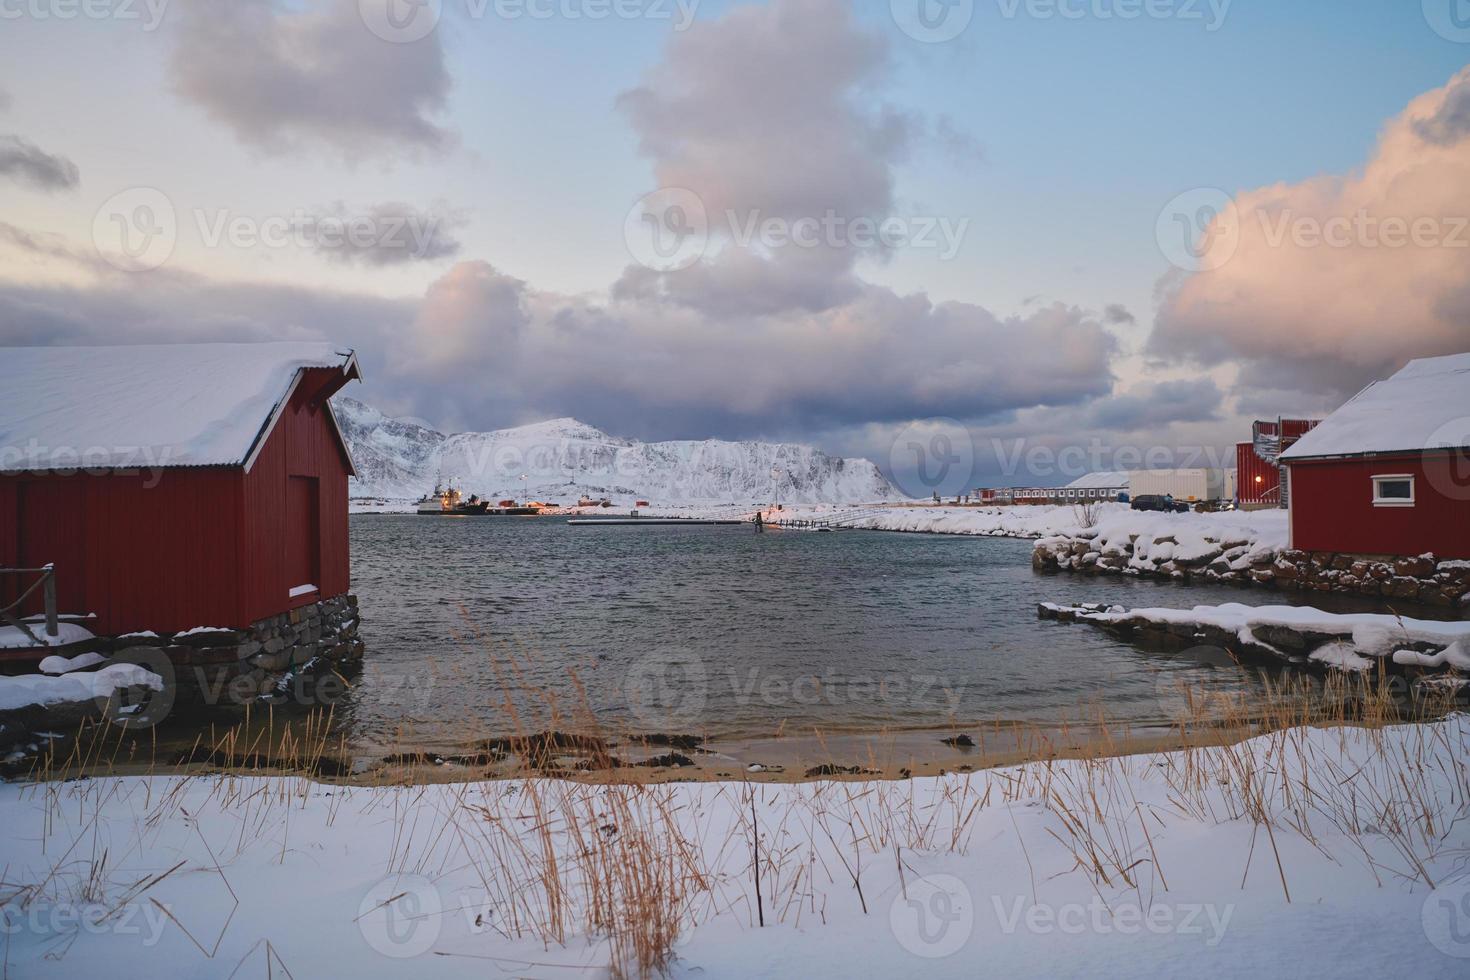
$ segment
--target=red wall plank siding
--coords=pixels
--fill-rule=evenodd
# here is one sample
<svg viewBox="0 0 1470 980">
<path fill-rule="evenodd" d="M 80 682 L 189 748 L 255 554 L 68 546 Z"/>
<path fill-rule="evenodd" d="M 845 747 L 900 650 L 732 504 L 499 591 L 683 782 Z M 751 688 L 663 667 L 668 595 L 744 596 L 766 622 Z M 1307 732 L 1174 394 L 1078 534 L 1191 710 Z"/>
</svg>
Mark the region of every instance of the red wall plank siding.
<svg viewBox="0 0 1470 980">
<path fill-rule="evenodd" d="M 1441 558 L 1470 559 L 1470 487 L 1446 468 L 1455 464 L 1452 457 L 1439 458 L 1414 455 L 1353 460 L 1304 461 L 1291 463 L 1290 490 L 1292 546 L 1300 550 L 1389 555 L 1416 555 L 1431 552 Z M 1374 507 L 1372 476 L 1389 474 L 1414 474 L 1417 501 L 1414 507 Z"/>
<path fill-rule="evenodd" d="M 245 477 L 243 590 L 248 614 L 253 622 L 287 609 L 344 593 L 350 586 L 347 498 L 348 464 L 324 405 L 313 406 L 314 395 L 323 381 L 341 373 L 333 371 L 307 371 L 250 472 Z M 293 580 L 290 560 L 296 549 L 291 540 L 289 489 L 291 476 L 316 478 L 318 509 L 315 531 L 319 570 L 318 593 L 289 598 L 291 588 L 305 583 Z M 306 530 L 298 524 L 296 534 Z"/>
<path fill-rule="evenodd" d="M 11 566 L 57 565 L 58 607 L 62 613 L 97 614 L 93 632 L 118 633 L 145 629 L 178 630 L 203 625 L 235 625 L 238 621 L 238 534 L 241 473 L 227 468 L 168 469 L 151 474 L 0 475 L 0 506 L 8 501 L 0 533 L 17 543 L 0 560 Z M 40 612 L 39 599 L 27 611 Z"/>
</svg>

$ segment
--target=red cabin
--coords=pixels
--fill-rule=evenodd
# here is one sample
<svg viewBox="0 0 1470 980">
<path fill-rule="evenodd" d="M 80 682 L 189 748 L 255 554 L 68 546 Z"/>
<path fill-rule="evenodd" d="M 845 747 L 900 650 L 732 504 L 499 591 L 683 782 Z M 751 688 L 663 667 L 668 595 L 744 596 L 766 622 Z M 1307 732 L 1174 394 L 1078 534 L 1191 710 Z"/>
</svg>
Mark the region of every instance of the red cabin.
<svg viewBox="0 0 1470 980">
<path fill-rule="evenodd" d="M 1368 555 L 1409 556 L 1431 553 L 1442 559 L 1470 559 L 1470 353 L 1412 361 L 1392 378 L 1370 385 L 1281 455 L 1288 469 L 1291 546 L 1299 550 Z"/>
<path fill-rule="evenodd" d="M 349 591 L 347 479 L 355 470 L 328 400 L 349 381 L 360 377 L 355 355 L 321 342 L 7 349 L 0 358 L 0 568 L 55 568 L 59 611 L 96 617 L 85 625 L 94 633 L 172 632 L 202 627 L 244 628 L 277 614 Z M 0 577 L 0 608 L 14 599 L 19 586 Z"/>
</svg>

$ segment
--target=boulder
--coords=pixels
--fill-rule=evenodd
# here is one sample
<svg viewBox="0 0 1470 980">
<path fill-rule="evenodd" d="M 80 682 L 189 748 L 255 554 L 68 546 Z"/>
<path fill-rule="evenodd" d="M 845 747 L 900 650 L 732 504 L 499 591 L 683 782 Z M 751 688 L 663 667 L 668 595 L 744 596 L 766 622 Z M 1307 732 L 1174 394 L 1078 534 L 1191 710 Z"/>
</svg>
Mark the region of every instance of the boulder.
<svg viewBox="0 0 1470 980">
<path fill-rule="evenodd" d="M 1436 572 L 1436 562 L 1432 553 L 1420 556 L 1411 558 L 1401 558 L 1394 563 L 1394 571 L 1397 577 L 1428 578 Z"/>
</svg>

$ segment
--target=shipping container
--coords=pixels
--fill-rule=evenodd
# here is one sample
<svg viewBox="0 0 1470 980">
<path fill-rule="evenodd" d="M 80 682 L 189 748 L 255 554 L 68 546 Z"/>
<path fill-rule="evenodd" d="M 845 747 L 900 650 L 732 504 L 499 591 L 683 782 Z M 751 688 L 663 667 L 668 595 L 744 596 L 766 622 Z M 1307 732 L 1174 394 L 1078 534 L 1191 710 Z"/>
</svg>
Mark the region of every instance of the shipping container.
<svg viewBox="0 0 1470 980">
<path fill-rule="evenodd" d="M 1225 500 L 1225 470 L 1219 469 L 1196 468 L 1192 469 L 1170 469 L 1129 471 L 1129 493 L 1134 498 L 1144 495 L 1172 495 L 1176 500 L 1192 503 Z"/>
</svg>

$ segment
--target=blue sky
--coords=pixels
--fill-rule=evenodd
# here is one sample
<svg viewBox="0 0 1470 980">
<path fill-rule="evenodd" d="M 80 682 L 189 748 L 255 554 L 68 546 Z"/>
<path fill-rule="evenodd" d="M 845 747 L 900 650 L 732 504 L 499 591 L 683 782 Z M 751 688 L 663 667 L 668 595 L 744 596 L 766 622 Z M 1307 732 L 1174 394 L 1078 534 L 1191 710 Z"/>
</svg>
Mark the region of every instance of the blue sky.
<svg viewBox="0 0 1470 980">
<path fill-rule="evenodd" d="M 1212 383 L 1223 397 L 1211 417 L 1149 422 L 1187 441 L 1227 442 L 1240 423 L 1240 374 L 1262 351 L 1146 353 L 1171 269 L 1154 236 L 1159 212 L 1182 190 L 1217 187 L 1232 196 L 1365 170 L 1384 128 L 1417 98 L 1448 85 L 1470 60 L 1470 45 L 1441 38 L 1416 2 L 1232 1 L 1218 15 L 1205 0 L 1164 4 L 1189 16 L 1104 18 L 1129 0 L 1072 2 L 1082 17 L 1046 16 L 1047 4 L 977 0 L 969 28 L 947 43 L 920 44 L 897 27 L 887 0 L 832 8 L 830 34 L 813 26 L 809 49 L 749 59 L 671 74 L 680 50 L 707 36 L 715 53 L 736 49 L 740 14 L 780 17 L 783 4 L 699 2 L 694 26 L 676 33 L 669 19 L 467 18 L 465 0 L 446 0 L 444 17 L 429 39 L 401 47 L 363 38 L 354 0 L 237 4 L 256 20 L 202 0 L 172 0 L 157 31 L 136 21 L 36 18 L 58 0 L 10 0 L 0 27 L 0 131 L 78 168 L 79 180 L 58 189 L 0 175 L 4 225 L 88 251 L 99 206 L 128 187 L 158 188 L 185 217 L 166 265 L 121 283 L 34 247 L 0 251 L 0 277 L 24 298 L 0 309 L 0 343 L 158 340 L 156 325 L 228 290 L 242 307 L 217 313 L 251 336 L 333 332 L 325 302 L 379 302 L 375 356 L 386 406 L 454 426 L 506 425 L 543 414 L 604 413 L 588 422 L 642 436 L 795 436 L 881 457 L 887 434 L 917 417 L 955 418 L 979 437 L 1032 424 L 1039 439 L 1077 438 L 1086 423 L 1044 414 L 1116 397 L 1152 398 L 1148 384 Z M 736 106 L 736 114 L 784 116 L 779 75 L 820 80 L 834 50 L 865 59 L 869 40 L 879 51 L 829 103 L 854 109 L 859 127 L 885 112 L 909 120 L 901 148 L 879 151 L 877 213 L 969 222 L 959 253 L 943 260 L 931 249 L 901 248 L 885 259 L 845 251 L 819 274 L 832 289 L 861 288 L 981 309 L 975 347 L 990 359 L 1005 359 L 989 321 L 1031 316 L 1053 303 L 1096 319 L 1117 344 L 1087 381 L 1062 373 L 1069 394 L 1050 400 L 1029 392 L 985 403 L 916 393 L 875 395 L 873 415 L 786 378 L 752 401 L 699 405 L 681 394 L 638 401 L 636 378 L 592 396 L 575 381 L 481 399 L 463 395 L 506 380 L 491 362 L 456 381 L 452 401 L 425 393 L 443 378 L 425 366 L 412 375 L 396 371 L 392 335 L 439 330 L 426 316 L 468 317 L 457 329 L 504 343 L 506 323 L 432 305 L 439 287 L 480 262 L 525 291 L 516 305 L 530 323 L 674 317 L 669 302 L 613 316 L 631 259 L 623 225 L 631 205 L 700 153 L 723 154 L 717 118 L 693 119 L 691 105 Z M 454 243 L 433 261 L 342 261 L 302 250 L 210 246 L 195 215 L 361 214 L 390 202 L 438 216 Z M 376 132 L 317 135 L 286 93 L 279 132 L 261 120 L 252 88 L 270 89 L 299 57 L 303 104 L 332 88 L 318 120 L 414 92 Z M 792 308 L 711 312 L 709 294 L 698 299 L 699 331 L 746 331 L 766 348 L 794 326 L 773 316 L 822 317 L 825 330 L 858 314 L 836 301 L 814 305 L 806 292 Z M 1328 405 L 1361 376 L 1418 353 L 1407 337 L 1400 355 L 1357 360 L 1329 379 L 1302 384 L 1296 409 Z M 59 299 L 120 290 L 140 307 L 128 323 L 95 324 Z M 673 150 L 645 153 L 652 123 L 634 121 L 618 97 L 643 85 L 677 122 L 655 134 Z M 801 170 L 802 128 L 773 139 L 760 166 Z M 777 254 L 743 290 L 768 291 L 772 275 L 801 279 L 803 266 Z M 234 51 L 276 73 L 208 77 Z M 331 30 L 369 57 L 323 68 Z M 657 335 L 639 341 L 665 353 L 665 372 L 700 354 Z M 915 371 L 939 373 L 963 354 L 962 331 Z M 444 134 L 436 145 L 399 137 L 405 111 Z M 813 171 L 832 180 L 874 162 L 823 158 Z M 305 48 L 280 39 L 313 17 L 328 25 Z M 858 385 L 872 346 L 836 360 Z M 707 84 L 720 91 L 685 105 L 676 95 Z M 696 175 L 721 187 L 725 176 L 705 160 Z M 309 297 L 294 313 L 284 293 Z M 1101 322 L 1110 304 L 1130 314 Z M 218 323 L 197 340 L 229 335 Z"/>
</svg>

